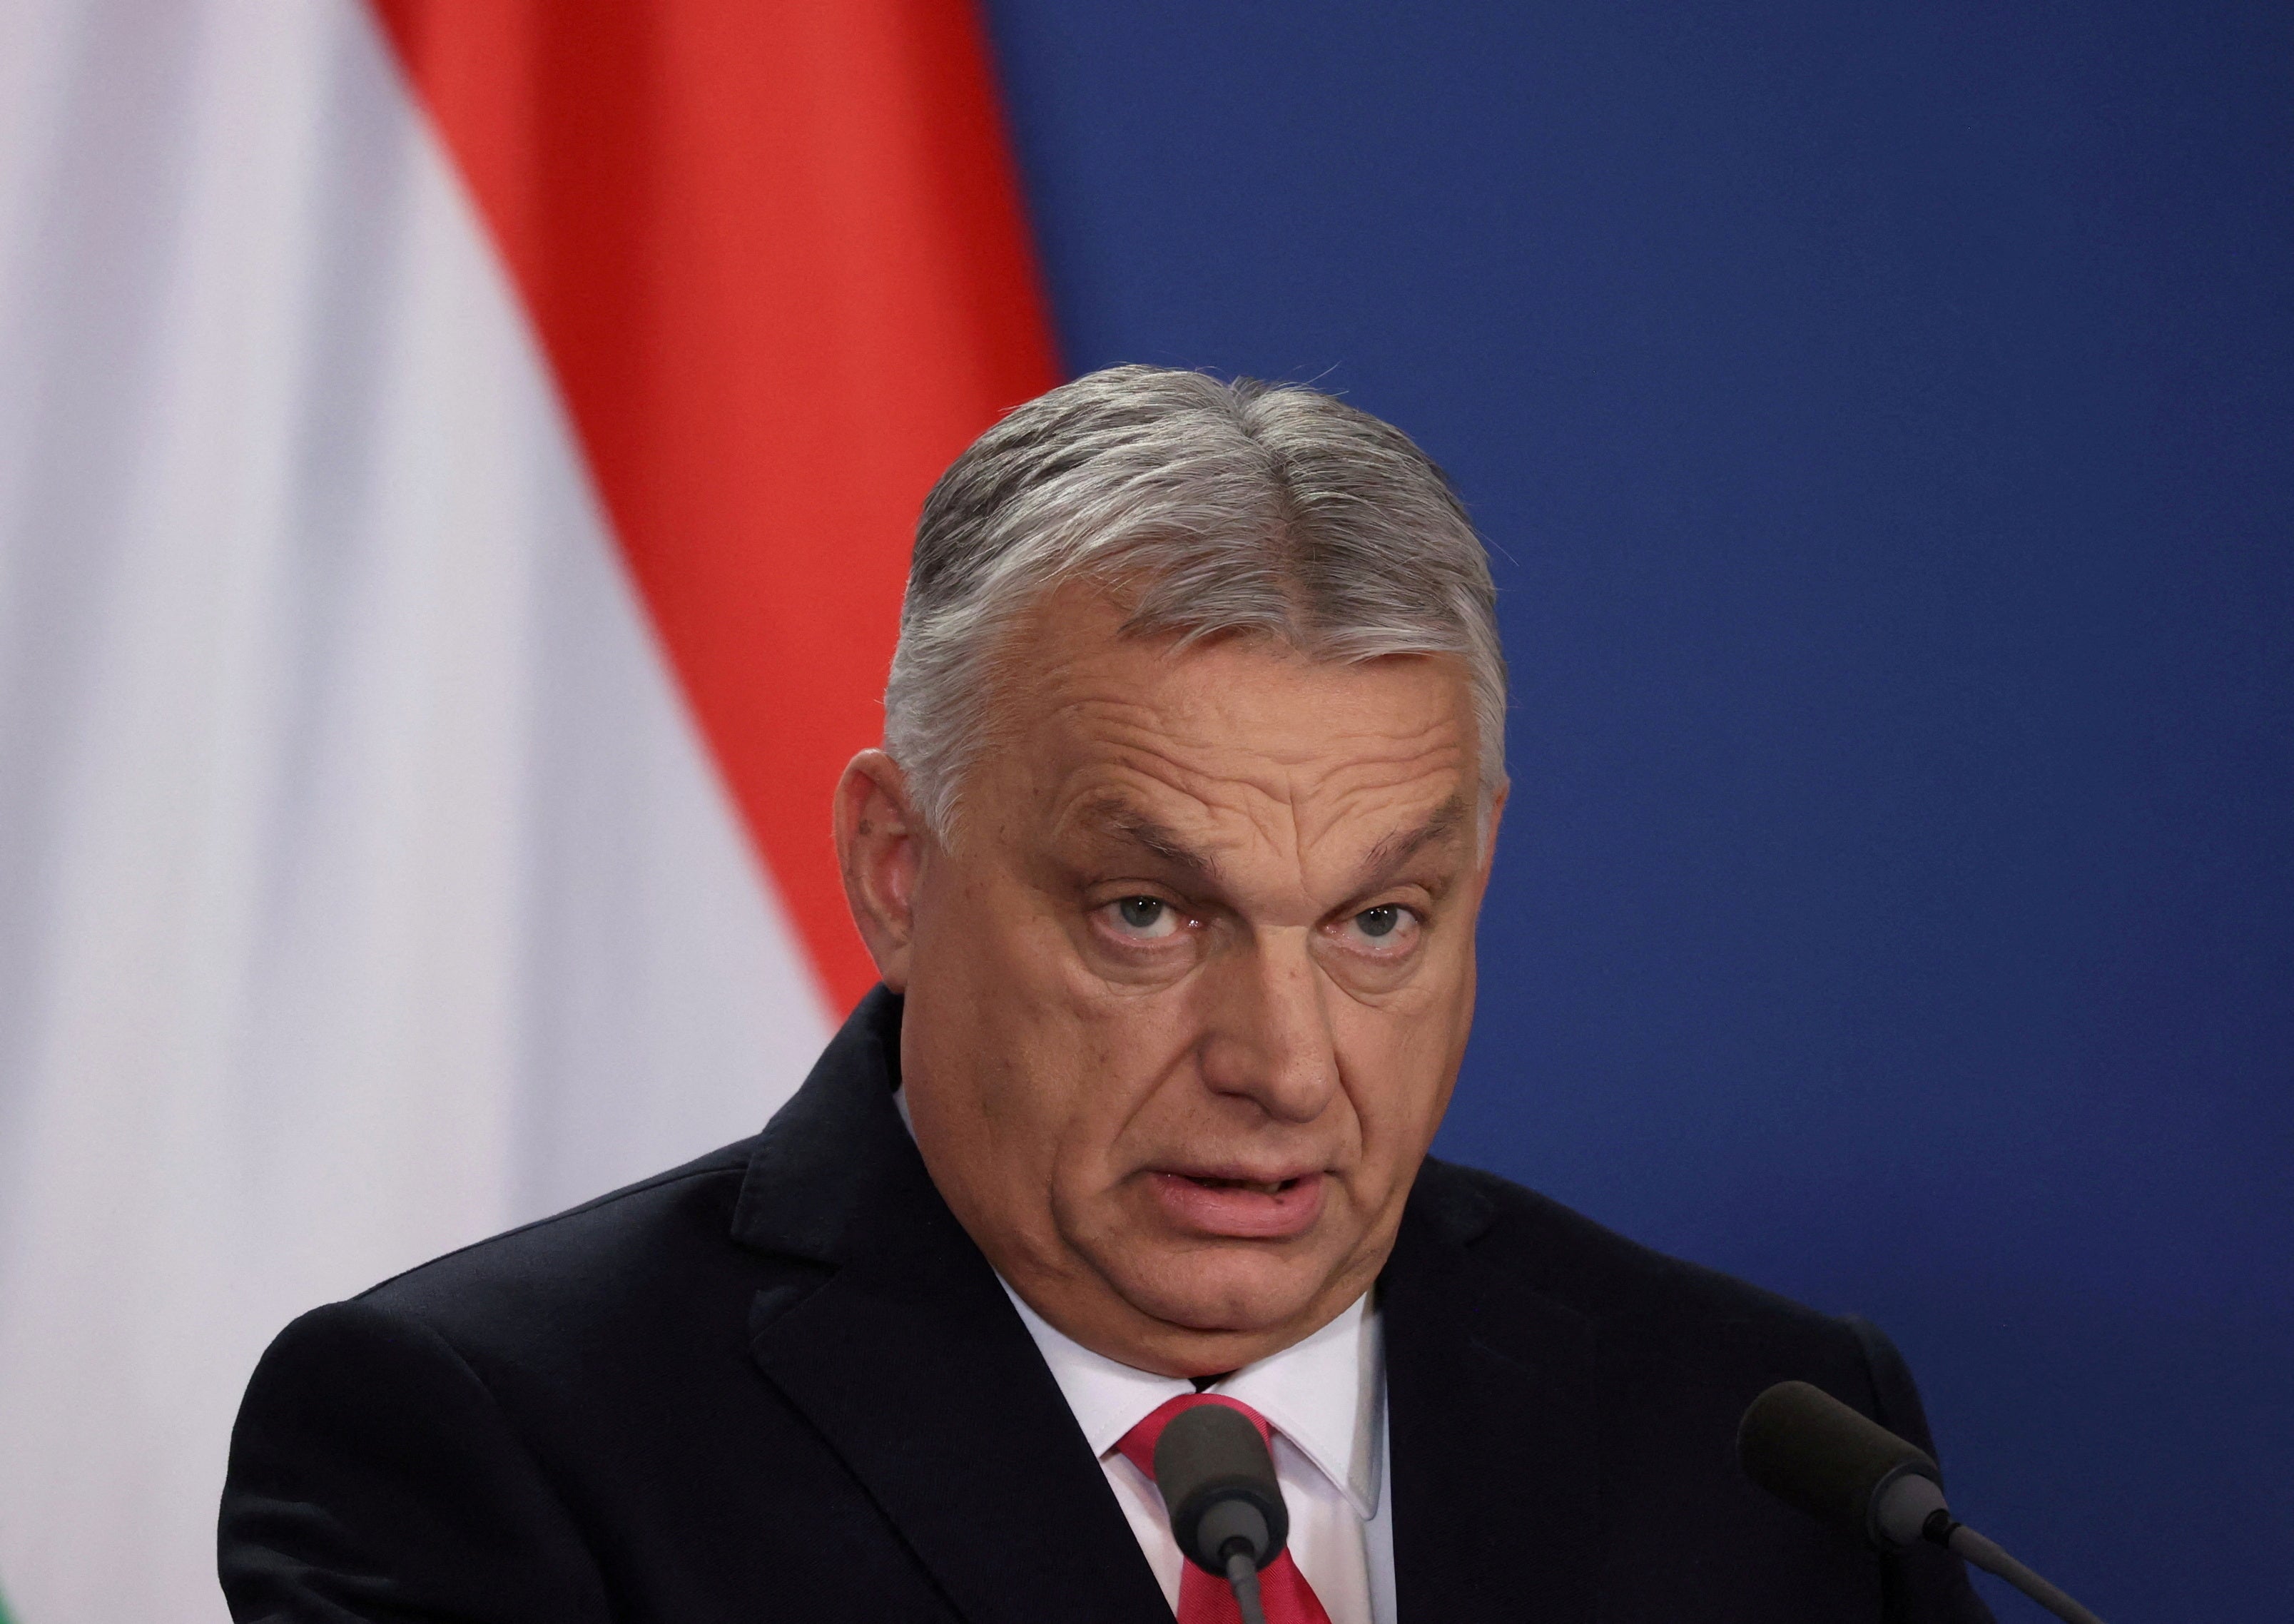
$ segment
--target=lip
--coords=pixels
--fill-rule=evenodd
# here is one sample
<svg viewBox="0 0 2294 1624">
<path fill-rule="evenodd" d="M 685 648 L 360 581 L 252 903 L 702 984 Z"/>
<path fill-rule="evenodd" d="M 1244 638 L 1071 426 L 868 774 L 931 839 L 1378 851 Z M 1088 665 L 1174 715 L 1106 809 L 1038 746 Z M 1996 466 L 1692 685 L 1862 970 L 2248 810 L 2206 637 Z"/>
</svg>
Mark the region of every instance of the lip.
<svg viewBox="0 0 2294 1624">
<path fill-rule="evenodd" d="M 1207 1238 L 1245 1239 L 1289 1239 L 1306 1232 L 1319 1218 L 1324 1198 L 1324 1174 L 1319 1171 L 1267 1175 L 1257 1171 L 1239 1168 L 1186 1172 L 1151 1171 L 1147 1182 L 1162 1214 L 1179 1229 Z"/>
</svg>

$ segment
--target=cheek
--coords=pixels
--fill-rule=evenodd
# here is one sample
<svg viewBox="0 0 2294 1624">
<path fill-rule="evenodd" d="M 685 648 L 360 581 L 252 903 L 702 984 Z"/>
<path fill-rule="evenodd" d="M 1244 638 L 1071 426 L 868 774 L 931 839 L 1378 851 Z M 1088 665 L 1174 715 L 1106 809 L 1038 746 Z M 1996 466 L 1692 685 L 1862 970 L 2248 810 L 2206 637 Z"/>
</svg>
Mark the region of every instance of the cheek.
<svg viewBox="0 0 2294 1624">
<path fill-rule="evenodd" d="M 1461 1001 L 1447 987 L 1440 994 L 1346 1011 L 1337 1032 L 1341 1073 L 1360 1124 L 1365 1161 L 1380 1167 L 1398 1161 L 1412 1165 L 1424 1153 L 1447 1105 L 1470 1011 L 1470 995 Z"/>
<path fill-rule="evenodd" d="M 1192 1053 L 1194 1027 L 1183 996 L 1170 991 L 1153 996 L 1111 993 L 1096 982 L 1068 1005 L 1061 1075 L 1045 1085 L 1067 1090 L 1066 1114 L 1059 1125 L 1052 1170 L 1056 1201 L 1079 1214 L 1126 1181 L 1143 1162 L 1151 1162 L 1190 1138 L 1189 1122 L 1200 1104 Z"/>
<path fill-rule="evenodd" d="M 1188 1015 L 1173 996 L 1150 997 L 1113 993 L 1095 978 L 1053 972 L 1031 980 L 975 970 L 963 991 L 965 1035 L 950 1060 L 964 1065 L 966 1056 L 993 1056 L 985 1066 L 972 1060 L 982 1128 L 992 1136 L 1010 1136 L 1002 1157 L 1053 1173 L 1054 1179 L 1095 1181 L 1110 1162 L 1122 1160 L 1127 1136 L 1154 1117 L 1154 1099 L 1166 1082 L 1189 1063 Z"/>
<path fill-rule="evenodd" d="M 999 873 L 970 872 L 951 862 L 920 897 L 908 999 L 910 1019 L 923 1013 L 939 1034 L 950 1065 L 971 1075 L 983 1107 L 998 1118 L 1054 1115 L 1029 1105 L 1045 1080 L 1073 1073 L 1081 1056 L 1069 969 L 1074 956 L 1058 930 L 1025 888 Z"/>
<path fill-rule="evenodd" d="M 1094 977 L 1075 977 L 1070 1006 L 1086 1082 L 1084 1109 L 1103 1125 L 1119 1125 L 1135 1116 L 1162 1085 L 1177 1072 L 1190 1068 L 1199 1026 L 1183 987 L 1151 992 L 1111 988 Z"/>
</svg>

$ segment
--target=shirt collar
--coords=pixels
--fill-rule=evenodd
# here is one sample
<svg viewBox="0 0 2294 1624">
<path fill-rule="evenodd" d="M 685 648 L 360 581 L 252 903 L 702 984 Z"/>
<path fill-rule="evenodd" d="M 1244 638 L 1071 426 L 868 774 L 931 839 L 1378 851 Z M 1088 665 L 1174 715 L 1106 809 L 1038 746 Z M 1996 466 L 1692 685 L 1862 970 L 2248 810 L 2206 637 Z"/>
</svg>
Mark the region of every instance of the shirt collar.
<svg viewBox="0 0 2294 1624">
<path fill-rule="evenodd" d="M 1377 1513 L 1383 1389 L 1381 1319 L 1366 1294 L 1314 1335 L 1227 1376 L 1208 1390 L 1241 1401 L 1256 1409 L 1368 1520 Z M 1005 1287 L 1096 1456 L 1106 1457 L 1130 1429 L 1164 1402 L 1195 1391 L 1192 1383 L 1130 1368 L 1083 1346 L 1041 1318 L 1005 1281 Z"/>
<path fill-rule="evenodd" d="M 1385 1397 L 1381 1318 L 1367 1292 L 1314 1334 L 1224 1378 L 1209 1390 L 1251 1405 L 1340 1492 L 1365 1522 L 1377 1514 Z M 1058 1384 L 1094 1455 L 1104 1458 L 1131 1428 L 1165 1401 L 1194 1391 L 1192 1383 L 1131 1368 L 1085 1347 L 1044 1319 L 997 1276 Z M 913 1135 L 904 1089 L 894 1099 Z"/>
</svg>

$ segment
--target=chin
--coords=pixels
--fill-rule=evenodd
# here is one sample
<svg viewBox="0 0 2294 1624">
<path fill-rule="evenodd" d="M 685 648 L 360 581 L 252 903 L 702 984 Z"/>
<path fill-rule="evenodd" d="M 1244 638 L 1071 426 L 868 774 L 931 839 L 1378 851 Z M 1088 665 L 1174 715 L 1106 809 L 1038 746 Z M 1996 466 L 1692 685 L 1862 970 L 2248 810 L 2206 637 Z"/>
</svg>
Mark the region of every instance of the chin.
<svg viewBox="0 0 2294 1624">
<path fill-rule="evenodd" d="M 1218 1247 L 1139 1261 L 1135 1266 L 1110 1271 L 1123 1295 L 1138 1310 L 1154 1319 L 1199 1333 L 1249 1336 L 1281 1328 L 1309 1310 L 1330 1278 L 1320 1260 L 1277 1257 L 1238 1248 Z"/>
</svg>

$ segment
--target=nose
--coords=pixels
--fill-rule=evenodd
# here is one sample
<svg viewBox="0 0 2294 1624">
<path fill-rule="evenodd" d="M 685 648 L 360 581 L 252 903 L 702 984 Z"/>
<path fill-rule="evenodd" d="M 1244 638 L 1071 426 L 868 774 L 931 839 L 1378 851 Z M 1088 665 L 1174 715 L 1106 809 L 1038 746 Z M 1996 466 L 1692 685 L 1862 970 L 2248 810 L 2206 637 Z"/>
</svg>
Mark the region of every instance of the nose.
<svg viewBox="0 0 2294 1624">
<path fill-rule="evenodd" d="M 1324 1000 L 1324 981 L 1313 962 L 1304 930 L 1265 932 L 1247 951 L 1209 969 L 1208 983 L 1213 1004 L 1200 1052 L 1202 1076 L 1214 1092 L 1249 1099 L 1279 1121 L 1304 1124 L 1319 1117 L 1338 1086 L 1338 1065 Z"/>
</svg>

